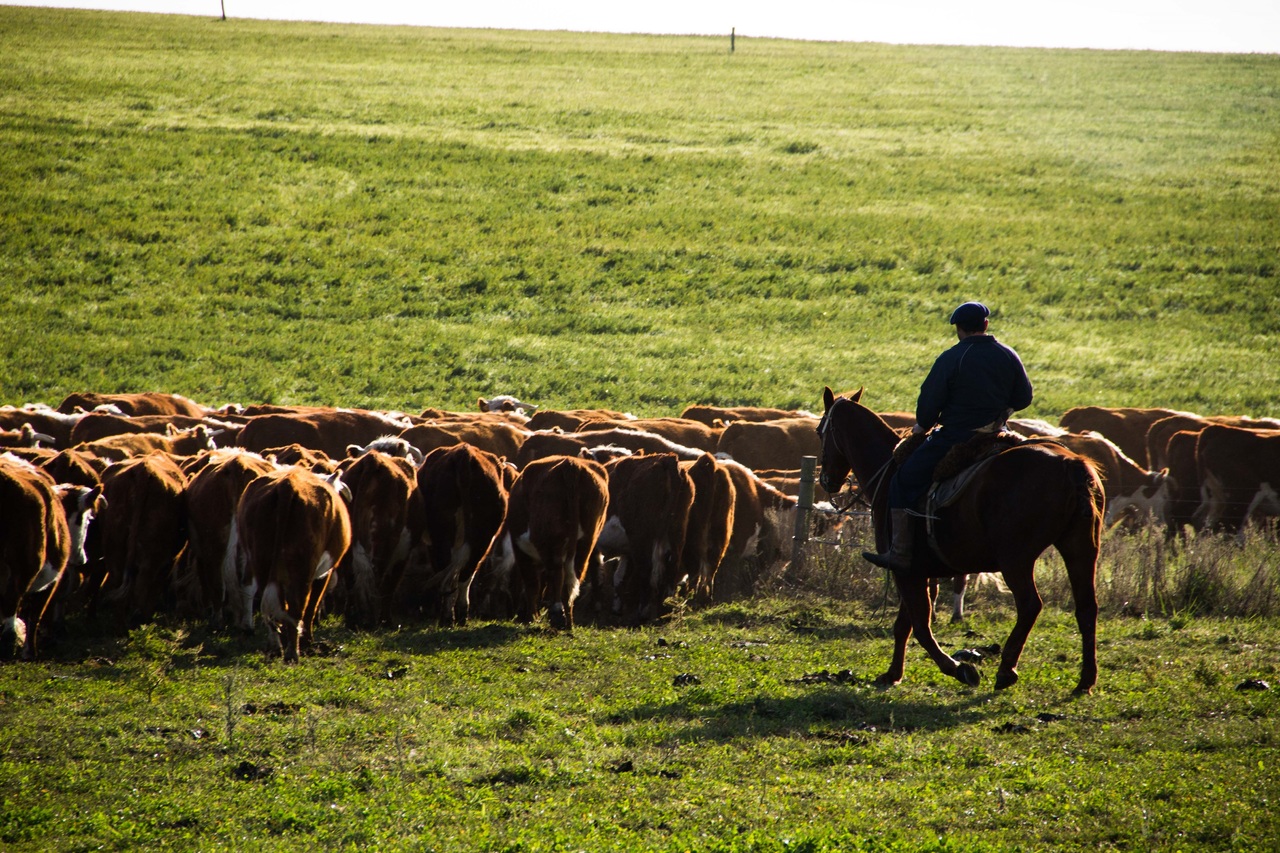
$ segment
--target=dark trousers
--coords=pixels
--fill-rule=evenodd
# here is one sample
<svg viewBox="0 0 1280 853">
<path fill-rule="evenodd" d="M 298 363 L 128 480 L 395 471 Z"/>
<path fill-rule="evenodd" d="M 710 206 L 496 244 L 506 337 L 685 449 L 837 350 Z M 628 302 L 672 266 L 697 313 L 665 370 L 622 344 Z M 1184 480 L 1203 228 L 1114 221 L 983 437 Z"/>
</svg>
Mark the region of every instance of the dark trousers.
<svg viewBox="0 0 1280 853">
<path fill-rule="evenodd" d="M 968 440 L 974 435 L 974 431 L 938 429 L 931 433 L 923 444 L 912 453 L 897 471 L 890 481 L 888 499 L 890 509 L 917 509 L 932 484 L 934 470 L 951 448 Z"/>
</svg>

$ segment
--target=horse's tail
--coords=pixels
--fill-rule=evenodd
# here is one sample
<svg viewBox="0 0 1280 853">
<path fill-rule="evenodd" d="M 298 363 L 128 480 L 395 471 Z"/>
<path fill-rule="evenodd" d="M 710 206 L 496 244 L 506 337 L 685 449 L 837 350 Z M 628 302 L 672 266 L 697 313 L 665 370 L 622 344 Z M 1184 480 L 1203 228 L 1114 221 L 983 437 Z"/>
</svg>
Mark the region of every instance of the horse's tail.
<svg viewBox="0 0 1280 853">
<path fill-rule="evenodd" d="M 1068 474 L 1075 490 L 1076 500 L 1075 511 L 1082 517 L 1095 526 L 1099 539 L 1105 514 L 1105 496 L 1101 480 L 1096 467 L 1092 461 L 1084 457 L 1073 454 L 1067 458 Z"/>
</svg>

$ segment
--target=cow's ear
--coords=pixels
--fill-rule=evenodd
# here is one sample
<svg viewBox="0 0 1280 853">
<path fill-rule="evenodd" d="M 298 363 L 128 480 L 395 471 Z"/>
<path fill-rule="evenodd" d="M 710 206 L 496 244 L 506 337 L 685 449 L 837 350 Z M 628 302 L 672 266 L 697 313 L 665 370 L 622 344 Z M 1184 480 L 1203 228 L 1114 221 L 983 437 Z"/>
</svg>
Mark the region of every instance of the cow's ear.
<svg viewBox="0 0 1280 853">
<path fill-rule="evenodd" d="M 489 402 L 485 398 L 481 397 L 478 400 L 479 411 L 484 412 L 489 412 Z"/>
</svg>

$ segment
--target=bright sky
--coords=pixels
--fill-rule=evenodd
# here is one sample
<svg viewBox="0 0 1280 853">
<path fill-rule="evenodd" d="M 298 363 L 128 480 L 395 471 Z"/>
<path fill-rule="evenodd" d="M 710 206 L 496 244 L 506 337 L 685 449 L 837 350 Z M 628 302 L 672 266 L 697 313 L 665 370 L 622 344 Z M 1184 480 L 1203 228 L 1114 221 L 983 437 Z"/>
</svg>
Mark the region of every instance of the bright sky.
<svg viewBox="0 0 1280 853">
<path fill-rule="evenodd" d="M 1280 0 L 957 0 L 685 0 L 379 0 L 27 0 L 0 0 L 0 4 L 90 8 L 219 16 L 224 2 L 228 17 L 464 27 L 670 34 L 729 34 L 732 27 L 742 37 L 761 36 L 801 39 L 926 44 L 960 44 L 1259 53 L 1280 53 Z"/>
</svg>

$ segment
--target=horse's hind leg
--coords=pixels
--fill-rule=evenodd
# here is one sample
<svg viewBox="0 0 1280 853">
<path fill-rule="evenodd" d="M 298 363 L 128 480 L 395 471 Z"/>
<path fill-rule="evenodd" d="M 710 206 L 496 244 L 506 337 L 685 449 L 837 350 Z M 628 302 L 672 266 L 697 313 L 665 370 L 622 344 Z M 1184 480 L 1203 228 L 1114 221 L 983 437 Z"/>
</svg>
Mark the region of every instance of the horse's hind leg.
<svg viewBox="0 0 1280 853">
<path fill-rule="evenodd" d="M 1012 686 L 1018 679 L 1017 666 L 1028 637 L 1042 609 L 1043 604 L 1034 580 L 1034 561 L 1029 565 L 1013 570 L 1004 569 L 1004 579 L 1014 598 L 1016 613 L 1015 625 L 1003 647 L 1001 662 L 994 687 L 998 690 Z"/>
<path fill-rule="evenodd" d="M 1076 695 L 1090 694 L 1096 684 L 1098 675 L 1096 639 L 1098 608 L 1096 593 L 1096 573 L 1097 547 L 1087 547 L 1080 549 L 1058 548 L 1063 557 L 1072 589 L 1077 625 L 1081 635 L 1082 655 L 1079 683 L 1074 691 Z"/>
</svg>

